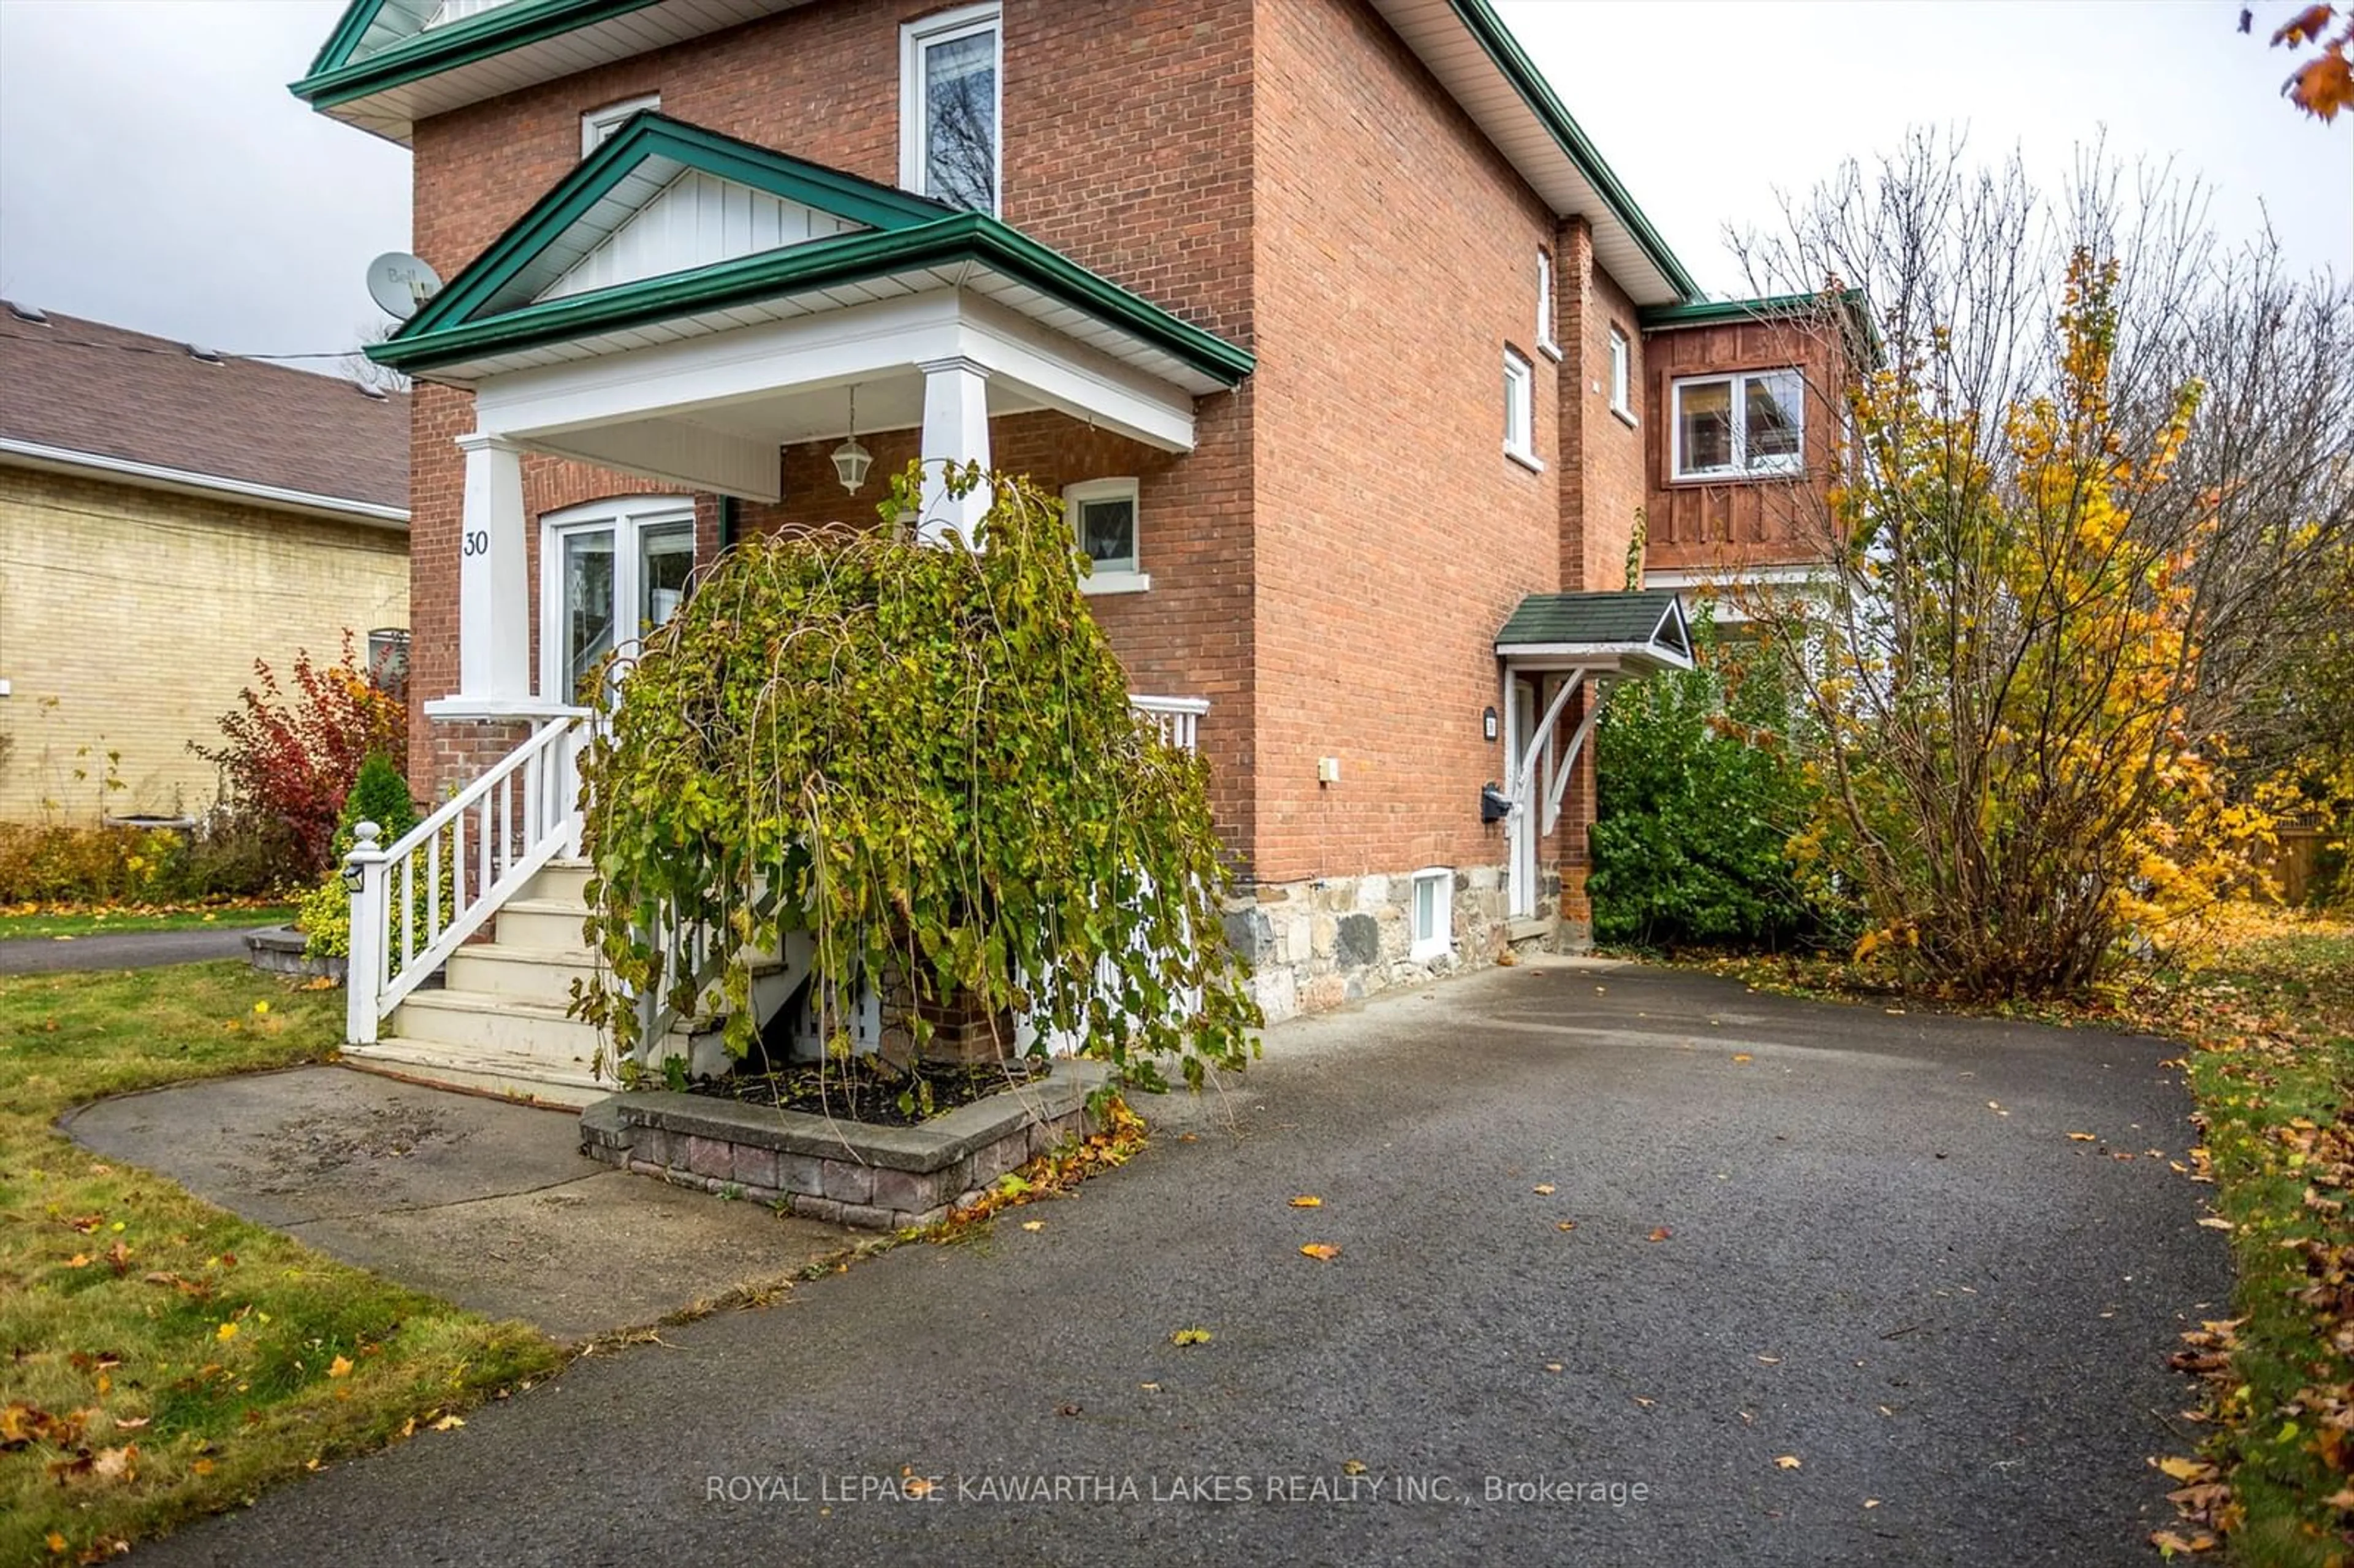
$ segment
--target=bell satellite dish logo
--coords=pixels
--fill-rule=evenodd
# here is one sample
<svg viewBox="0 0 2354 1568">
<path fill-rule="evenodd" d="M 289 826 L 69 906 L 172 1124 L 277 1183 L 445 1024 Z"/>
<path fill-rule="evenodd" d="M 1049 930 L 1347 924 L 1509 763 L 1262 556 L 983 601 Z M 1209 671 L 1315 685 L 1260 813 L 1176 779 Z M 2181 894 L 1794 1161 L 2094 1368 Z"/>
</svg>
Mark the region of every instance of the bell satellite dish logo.
<svg viewBox="0 0 2354 1568">
<path fill-rule="evenodd" d="M 429 265 L 411 254 L 396 252 L 378 256 L 366 270 L 366 285 L 371 297 L 378 306 L 396 320 L 406 321 L 430 301 L 441 287 L 441 280 Z"/>
</svg>

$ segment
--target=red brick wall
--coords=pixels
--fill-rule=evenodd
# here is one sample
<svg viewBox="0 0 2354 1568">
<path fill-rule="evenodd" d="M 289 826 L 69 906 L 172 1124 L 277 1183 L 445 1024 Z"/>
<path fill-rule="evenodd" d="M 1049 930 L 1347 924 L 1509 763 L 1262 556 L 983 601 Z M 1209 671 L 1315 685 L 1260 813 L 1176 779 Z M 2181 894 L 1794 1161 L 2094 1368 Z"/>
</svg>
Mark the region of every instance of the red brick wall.
<svg viewBox="0 0 2354 1568">
<path fill-rule="evenodd" d="M 1646 421 L 1651 476 L 1647 566 L 1654 569 L 1703 572 L 1819 560 L 1827 547 L 1808 521 L 1819 516 L 1819 503 L 1809 503 L 1823 482 L 1840 427 L 1843 366 L 1827 329 L 1793 323 L 1745 322 L 1655 333 L 1646 341 L 1647 392 L 1657 417 Z M 1806 372 L 1805 476 L 1786 480 L 1678 482 L 1671 478 L 1670 384 L 1681 377 L 1740 370 L 1774 369 L 1796 366 Z"/>
<path fill-rule="evenodd" d="M 1582 217 L 1564 220 L 1555 247 L 1557 338 L 1564 355 L 1558 368 L 1563 447 L 1561 587 L 1566 590 L 1612 590 L 1625 586 L 1625 562 L 1637 511 L 1648 501 L 1642 341 L 1632 300 L 1595 258 L 1589 225 Z M 1637 422 L 1631 426 L 1612 408 L 1609 335 L 1614 328 L 1627 338 L 1630 360 L 1628 402 Z"/>
<path fill-rule="evenodd" d="M 1252 9 L 1248 0 L 1204 0 L 1140 8 L 1089 0 L 1016 0 L 1004 19 L 1004 216 L 1010 223 L 1193 323 L 1248 345 L 1253 334 L 1251 222 Z M 823 0 L 778 16 L 420 122 L 414 139 L 414 249 L 451 277 L 578 162 L 581 111 L 652 91 L 671 116 L 886 183 L 898 168 L 898 25 L 943 6 Z M 1238 853 L 1251 842 L 1251 392 L 1202 400 L 1195 451 L 1180 461 L 1106 448 L 1106 439 L 1066 423 L 1072 467 L 1111 463 L 1145 480 L 1140 522 L 1151 593 L 1096 603 L 1140 692 L 1211 697 L 1201 742 L 1212 759 L 1221 823 Z M 417 399 L 413 463 L 414 693 L 420 704 L 456 686 L 456 555 L 463 463 L 451 440 L 472 426 L 467 395 L 427 387 Z M 526 504 L 532 514 L 602 495 L 669 489 L 565 462 L 529 463 Z M 818 449 L 786 454 L 790 506 L 775 515 L 871 517 L 867 501 L 843 494 Z M 1050 427 L 1013 418 L 995 435 L 1000 462 L 1046 467 Z M 423 790 L 434 788 L 440 765 L 423 724 L 411 756 Z M 716 545 L 715 509 L 705 505 L 699 551 Z M 879 466 L 905 457 L 889 440 L 875 440 Z M 761 508 L 744 508 L 746 525 L 761 525 Z"/>
<path fill-rule="evenodd" d="M 1256 458 L 1259 753 L 1257 874 L 1267 881 L 1502 862 L 1502 833 L 1479 821 L 1479 785 L 1502 777 L 1501 746 L 1482 739 L 1481 711 L 1500 701 L 1492 635 L 1522 595 L 1559 585 L 1561 546 L 1555 378 L 1536 375 L 1536 446 L 1547 470 L 1534 474 L 1503 456 L 1502 356 L 1508 344 L 1537 366 L 1535 253 L 1553 238 L 1553 217 L 1370 8 L 1346 0 L 1264 0 L 1258 8 L 1257 183 L 1258 309 Z M 1317 758 L 1338 757 L 1341 781 L 1319 787 Z"/>
</svg>

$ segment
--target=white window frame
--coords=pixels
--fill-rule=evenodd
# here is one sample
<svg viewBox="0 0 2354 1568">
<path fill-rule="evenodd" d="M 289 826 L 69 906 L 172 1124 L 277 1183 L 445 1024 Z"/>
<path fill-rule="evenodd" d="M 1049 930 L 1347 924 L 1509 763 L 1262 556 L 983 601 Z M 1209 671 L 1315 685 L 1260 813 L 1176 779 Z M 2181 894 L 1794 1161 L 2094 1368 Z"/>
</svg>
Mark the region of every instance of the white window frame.
<svg viewBox="0 0 2354 1568">
<path fill-rule="evenodd" d="M 1552 254 L 1541 247 L 1536 253 L 1538 283 L 1537 301 L 1536 342 L 1539 352 L 1556 363 L 1562 359 L 1563 352 L 1553 335 L 1555 301 Z"/>
<path fill-rule="evenodd" d="M 598 150 L 632 115 L 642 111 L 659 111 L 662 101 L 659 92 L 636 96 L 583 112 L 580 117 L 581 139 L 581 155 L 584 159 Z"/>
<path fill-rule="evenodd" d="M 936 14 L 901 26 L 900 143 L 900 187 L 925 196 L 928 94 L 924 91 L 924 52 L 928 48 L 986 30 L 994 32 L 996 42 L 993 167 L 991 175 L 992 217 L 1003 210 L 1004 91 L 1004 48 L 1002 4 L 995 0 Z"/>
<path fill-rule="evenodd" d="M 1805 376 L 1799 366 L 1780 366 L 1684 377 L 1671 383 L 1670 409 L 1672 482 L 1733 482 L 1787 476 L 1804 471 L 1806 449 Z M 1753 380 L 1785 376 L 1798 377 L 1800 393 L 1793 410 L 1797 450 L 1750 461 L 1746 450 L 1746 384 Z M 1687 468 L 1682 450 L 1682 404 L 1687 388 L 1727 385 L 1732 419 L 1732 464 L 1701 471 Z"/>
<path fill-rule="evenodd" d="M 1452 868 L 1435 865 L 1414 873 L 1408 884 L 1407 920 L 1410 944 L 1409 961 L 1424 961 L 1446 956 L 1453 952 L 1451 906 L 1454 874 Z M 1416 932 L 1416 924 L 1419 903 L 1419 889 L 1426 883 L 1436 885 L 1432 904 L 1434 928 L 1427 936 Z"/>
<path fill-rule="evenodd" d="M 577 694 L 564 690 L 562 541 L 568 533 L 610 530 L 613 534 L 616 608 L 637 605 L 642 598 L 639 578 L 640 539 L 643 529 L 684 522 L 692 529 L 696 515 L 692 495 L 644 495 L 605 499 L 543 514 L 540 519 L 539 676 L 541 698 L 570 704 Z M 617 650 L 627 650 L 641 641 L 639 627 L 626 625 L 617 614 L 613 641 Z"/>
<path fill-rule="evenodd" d="M 1130 503 L 1134 521 L 1133 554 L 1129 569 L 1108 569 L 1100 565 L 1079 583 L 1082 592 L 1091 596 L 1147 591 L 1151 581 L 1142 564 L 1142 522 L 1140 482 L 1135 477 L 1112 477 L 1081 482 L 1066 486 L 1062 493 L 1066 519 L 1071 528 L 1075 544 L 1083 546 L 1083 535 L 1080 531 L 1080 508 L 1087 503 L 1125 500 Z"/>
<path fill-rule="evenodd" d="M 1542 472 L 1544 465 L 1532 448 L 1535 425 L 1535 381 L 1532 362 L 1509 346 L 1504 350 L 1503 366 L 1505 387 L 1505 433 L 1501 447 L 1507 458 L 1534 471 Z"/>
<path fill-rule="evenodd" d="M 1609 350 L 1610 403 L 1612 412 L 1632 427 L 1638 422 L 1631 405 L 1631 341 L 1624 331 L 1615 324 L 1609 327 L 1608 338 Z"/>
</svg>

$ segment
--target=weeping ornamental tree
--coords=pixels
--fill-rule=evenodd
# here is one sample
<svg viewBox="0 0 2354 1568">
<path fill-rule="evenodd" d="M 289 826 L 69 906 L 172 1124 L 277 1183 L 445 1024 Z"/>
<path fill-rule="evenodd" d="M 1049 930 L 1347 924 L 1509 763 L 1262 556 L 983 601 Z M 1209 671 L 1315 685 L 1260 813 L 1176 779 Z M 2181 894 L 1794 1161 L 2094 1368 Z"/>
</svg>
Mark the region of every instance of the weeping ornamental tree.
<svg viewBox="0 0 2354 1568">
<path fill-rule="evenodd" d="M 2233 736 L 2314 629 L 2346 613 L 2325 599 L 2354 525 L 2354 337 L 2346 291 L 2290 277 L 2269 241 L 2232 251 L 2205 230 L 2200 197 L 2161 175 L 2127 183 L 2095 154 L 2056 202 L 2031 189 L 2018 165 L 1983 172 L 1954 146 L 1923 136 L 1870 176 L 1856 168 L 1793 211 L 1787 238 L 1746 248 L 1758 292 L 1861 285 L 1877 330 L 1841 344 L 1860 372 L 1846 387 L 1813 389 L 1812 418 L 1839 420 L 1847 433 L 1825 498 L 1792 495 L 1794 533 L 1814 540 L 1828 564 L 1810 593 L 1749 596 L 1819 738 L 1811 765 L 1820 805 L 1793 850 L 1861 901 L 1867 931 L 1857 949 L 1948 991 L 1977 995 L 2047 995 L 2083 986 L 2122 952 L 2168 943 L 2249 879 L 2268 839 L 2265 780 L 2236 768 Z"/>
<path fill-rule="evenodd" d="M 673 621 L 650 635 L 585 763 L 592 938 L 607 962 L 580 1005 L 624 1054 L 637 1044 L 636 992 L 667 982 L 682 1012 L 696 1005 L 692 981 L 666 981 L 652 931 L 699 928 L 716 959 L 730 1050 L 742 1056 L 752 1044 L 751 967 L 797 929 L 811 937 L 822 1032 L 837 1059 L 851 1049 L 845 1005 L 862 981 L 919 1003 L 904 1023 L 921 1040 L 924 1006 L 961 999 L 990 1014 L 1073 1034 L 1146 1086 L 1159 1086 L 1166 1060 L 1196 1086 L 1210 1067 L 1242 1065 L 1258 1017 L 1224 938 L 1220 906 L 1226 880 L 1207 803 L 1205 766 L 1130 710 L 1123 669 L 1087 609 L 1063 509 L 1023 480 L 991 475 L 993 500 L 970 549 L 912 544 L 896 529 L 747 540 L 723 556 Z M 881 511 L 886 520 L 915 512 L 919 472 L 911 465 Z M 949 477 L 959 492 L 983 481 L 970 470 Z"/>
</svg>

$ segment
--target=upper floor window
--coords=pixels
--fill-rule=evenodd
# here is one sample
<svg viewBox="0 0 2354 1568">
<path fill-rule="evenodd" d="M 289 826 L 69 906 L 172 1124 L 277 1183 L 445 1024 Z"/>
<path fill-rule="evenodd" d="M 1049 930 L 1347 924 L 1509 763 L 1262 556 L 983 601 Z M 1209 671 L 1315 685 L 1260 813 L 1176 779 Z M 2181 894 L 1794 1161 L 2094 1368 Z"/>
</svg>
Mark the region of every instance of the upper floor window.
<svg viewBox="0 0 2354 1568">
<path fill-rule="evenodd" d="M 585 158 L 600 147 L 634 114 L 642 111 L 658 111 L 661 104 L 660 94 L 645 94 L 585 112 L 581 117 L 581 155 Z"/>
<path fill-rule="evenodd" d="M 953 206 L 995 214 L 1001 180 L 1002 37 L 1000 5 L 989 3 L 947 12 L 902 26 L 901 141 L 901 185 Z"/>
<path fill-rule="evenodd" d="M 1552 256 L 1541 248 L 1537 252 L 1536 344 L 1540 351 L 1556 361 L 1561 357 L 1561 351 L 1553 336 L 1554 292 Z"/>
<path fill-rule="evenodd" d="M 1794 368 L 1679 380 L 1672 387 L 1673 476 L 1677 479 L 1733 478 L 1798 471 L 1803 462 L 1803 376 Z"/>
<path fill-rule="evenodd" d="M 1543 466 L 1534 450 L 1533 374 L 1529 361 L 1508 347 L 1504 354 L 1504 392 L 1505 423 L 1503 450 L 1510 458 L 1533 470 L 1541 470 Z"/>
<path fill-rule="evenodd" d="M 1612 410 L 1631 424 L 1636 418 L 1631 404 L 1631 344 L 1625 334 L 1614 325 L 1609 332 L 1609 372 L 1610 399 Z"/>
</svg>

